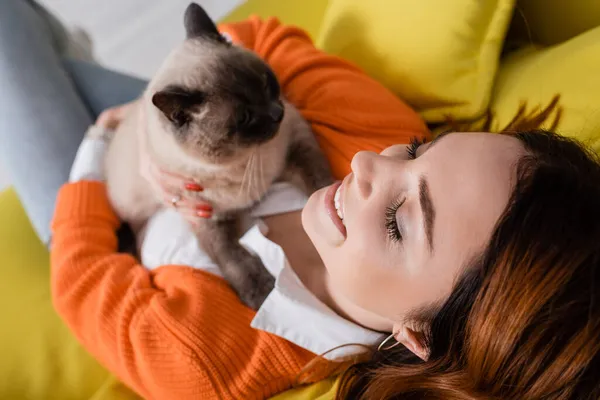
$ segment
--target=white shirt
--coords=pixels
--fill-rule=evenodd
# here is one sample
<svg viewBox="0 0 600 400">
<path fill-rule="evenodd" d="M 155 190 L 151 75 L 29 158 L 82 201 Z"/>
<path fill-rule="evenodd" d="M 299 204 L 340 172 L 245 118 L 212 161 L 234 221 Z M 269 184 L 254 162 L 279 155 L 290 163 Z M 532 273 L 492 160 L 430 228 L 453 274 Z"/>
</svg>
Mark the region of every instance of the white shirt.
<svg viewBox="0 0 600 400">
<path fill-rule="evenodd" d="M 341 317 L 322 302 L 304 286 L 289 263 L 283 249 L 266 237 L 267 228 L 260 217 L 301 210 L 307 201 L 305 194 L 289 183 L 275 183 L 262 201 L 250 212 L 252 219 L 251 225 L 239 242 L 253 253 L 260 257 L 265 267 L 275 278 L 275 286 L 251 322 L 251 327 L 272 333 L 314 353 L 333 360 L 355 354 L 363 350 L 358 346 L 343 346 L 348 344 L 378 345 L 384 337 L 381 333 L 369 330 Z M 150 218 L 143 232 L 137 236 L 142 265 L 151 270 L 164 265 L 184 265 L 203 270 L 222 277 L 220 269 L 198 245 L 197 241 L 187 222 L 175 209 L 165 208 Z M 103 180 L 103 160 L 107 145 L 100 139 L 85 138 L 81 144 L 70 175 L 70 181 L 87 180 Z"/>
</svg>

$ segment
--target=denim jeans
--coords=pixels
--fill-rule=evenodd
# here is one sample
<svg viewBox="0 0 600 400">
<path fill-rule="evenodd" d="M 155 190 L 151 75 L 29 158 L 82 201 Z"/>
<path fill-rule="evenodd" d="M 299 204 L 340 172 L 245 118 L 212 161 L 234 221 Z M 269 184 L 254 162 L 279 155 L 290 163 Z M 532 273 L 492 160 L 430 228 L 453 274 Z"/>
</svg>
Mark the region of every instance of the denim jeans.
<svg viewBox="0 0 600 400">
<path fill-rule="evenodd" d="M 67 181 L 70 169 L 80 142 L 85 131 L 103 109 L 130 101 L 139 96 L 147 84 L 143 80 L 113 72 L 94 64 L 65 58 L 64 43 L 68 36 L 62 26 L 40 6 L 28 0 L 1 0 L 0 5 L 0 162 L 8 174 L 35 229 L 43 242 L 48 243 L 50 236 L 50 223 L 54 209 L 56 195 L 61 185 Z"/>
</svg>

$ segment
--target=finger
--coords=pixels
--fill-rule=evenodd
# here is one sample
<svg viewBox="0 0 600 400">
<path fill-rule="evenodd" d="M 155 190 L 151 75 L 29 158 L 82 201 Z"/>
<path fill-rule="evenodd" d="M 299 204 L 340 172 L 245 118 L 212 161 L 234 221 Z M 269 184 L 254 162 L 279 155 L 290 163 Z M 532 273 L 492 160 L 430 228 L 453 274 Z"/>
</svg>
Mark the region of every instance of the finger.
<svg viewBox="0 0 600 400">
<path fill-rule="evenodd" d="M 164 172 L 154 165 L 151 162 L 148 166 L 147 170 L 151 180 L 152 181 L 158 184 L 162 191 L 169 193 L 171 195 L 182 195 L 184 191 L 182 189 L 182 180 L 177 178 L 170 174 Z"/>
<path fill-rule="evenodd" d="M 96 121 L 96 125 L 104 127 L 104 128 L 113 129 L 116 127 L 116 123 L 113 119 L 110 114 L 105 111 L 98 116 L 98 117 Z"/>
<path fill-rule="evenodd" d="M 184 188 L 189 191 L 194 192 L 200 192 L 204 190 L 204 188 L 200 185 L 194 182 L 188 182 L 184 183 Z"/>
<path fill-rule="evenodd" d="M 172 195 L 168 193 L 165 193 L 162 200 L 165 205 L 175 208 L 182 213 L 189 216 L 193 216 L 203 218 L 211 218 L 214 212 L 213 208 L 210 204 L 206 203 L 198 202 L 196 200 L 183 197 L 179 195 Z"/>
<path fill-rule="evenodd" d="M 196 182 L 182 175 L 168 171 L 163 170 L 159 168 L 154 164 L 151 165 L 153 166 L 152 173 L 159 179 L 167 184 L 171 187 L 192 192 L 201 192 L 204 190 L 203 186 Z"/>
<path fill-rule="evenodd" d="M 177 192 L 188 191 L 197 192 L 202 190 L 195 190 L 199 187 L 202 189 L 200 185 L 194 184 L 190 185 L 191 182 L 186 183 L 187 179 L 180 175 L 162 170 L 154 164 L 150 162 L 149 167 L 149 171 L 153 178 L 163 186 L 171 192 Z M 189 185 L 190 189 L 187 189 Z"/>
<path fill-rule="evenodd" d="M 204 211 L 196 211 L 192 209 L 186 209 L 178 208 L 178 210 L 184 217 L 194 219 L 208 219 L 212 218 L 214 214 L 212 212 Z"/>
</svg>

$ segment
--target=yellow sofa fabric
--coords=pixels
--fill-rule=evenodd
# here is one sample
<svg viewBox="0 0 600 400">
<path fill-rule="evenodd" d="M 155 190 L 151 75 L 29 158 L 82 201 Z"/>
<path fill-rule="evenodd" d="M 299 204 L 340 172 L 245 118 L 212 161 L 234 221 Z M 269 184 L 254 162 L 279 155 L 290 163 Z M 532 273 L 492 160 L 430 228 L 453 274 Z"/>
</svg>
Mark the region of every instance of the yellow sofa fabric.
<svg viewBox="0 0 600 400">
<path fill-rule="evenodd" d="M 50 296 L 48 251 L 38 239 L 25 214 L 15 193 L 10 189 L 0 194 L 0 268 L 1 272 L 0 287 L 0 315 L 2 319 L 0 334 L 0 399 L 80 400 L 84 399 L 105 400 L 127 400 L 137 398 L 94 360 L 77 342 L 53 310 Z"/>
<path fill-rule="evenodd" d="M 440 121 L 447 113 L 465 121 L 479 115 L 486 109 L 491 92 L 491 108 L 495 113 L 497 126 L 506 126 L 524 100 L 530 105 L 546 105 L 555 94 L 561 94 L 562 117 L 558 128 L 563 134 L 580 138 L 600 150 L 600 27 L 580 33 L 595 23 L 592 15 L 598 2 L 594 0 L 576 0 L 567 7 L 562 0 L 520 0 L 519 5 L 530 2 L 523 12 L 534 13 L 541 22 L 531 25 L 542 42 L 555 43 L 567 38 L 573 38 L 548 48 L 530 46 L 507 56 L 498 70 L 496 64 L 507 22 L 511 15 L 512 0 L 435 0 L 419 1 L 397 0 L 292 0 L 250 0 L 224 19 L 233 22 L 254 13 L 264 17 L 275 15 L 286 23 L 302 26 L 326 49 L 351 59 L 420 110 L 429 121 Z M 35 235 L 14 192 L 9 190 L 0 194 L 0 314 L 3 318 L 0 333 L 0 399 L 127 400 L 137 398 L 84 351 L 55 314 L 50 301 L 48 253 Z M 276 400 L 334 399 L 337 381 L 329 379 L 314 385 L 292 390 L 276 396 Z M 544 7 L 543 11 L 533 11 L 536 6 Z"/>
<path fill-rule="evenodd" d="M 600 1 L 596 0 L 518 0 L 515 13 L 515 29 L 518 33 L 520 41 L 545 45 L 555 45 L 572 38 L 595 27 L 600 26 Z"/>
<path fill-rule="evenodd" d="M 600 153 L 600 26 L 599 26 L 561 44 L 545 48 L 528 47 L 509 55 L 502 63 L 498 73 L 492 101 L 491 108 L 500 127 L 504 126 L 511 120 L 521 103 L 525 101 L 531 106 L 547 105 L 555 94 L 561 94 L 559 106 L 563 108 L 557 131 L 565 136 L 574 137 L 588 144 Z"/>
<path fill-rule="evenodd" d="M 286 24 L 300 26 L 307 31 L 313 40 L 315 40 L 320 30 L 324 14 L 329 0 L 249 0 L 224 18 L 219 22 L 233 22 L 245 19 L 251 15 L 256 15 L 263 18 L 272 17 L 276 17 Z"/>
<path fill-rule="evenodd" d="M 330 0 L 317 44 L 327 51 L 351 60 L 377 79 L 418 110 L 428 122 L 442 122 L 448 114 L 457 119 L 471 119 L 482 115 L 488 106 L 503 41 L 513 10 L 514 0 L 429 0 L 425 1 L 403 0 Z"/>
</svg>

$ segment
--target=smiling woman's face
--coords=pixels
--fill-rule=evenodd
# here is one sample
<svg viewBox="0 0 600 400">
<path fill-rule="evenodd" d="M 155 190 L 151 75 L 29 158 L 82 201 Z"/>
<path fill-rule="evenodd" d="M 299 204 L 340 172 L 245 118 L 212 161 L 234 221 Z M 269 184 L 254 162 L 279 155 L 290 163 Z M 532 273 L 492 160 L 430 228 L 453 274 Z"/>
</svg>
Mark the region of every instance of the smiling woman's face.
<svg viewBox="0 0 600 400">
<path fill-rule="evenodd" d="M 414 311 L 444 301 L 450 293 L 455 281 L 471 258 L 483 249 L 490 237 L 496 223 L 506 207 L 514 185 L 516 162 L 526 153 L 519 140 L 510 136 L 484 133 L 453 133 L 418 147 L 414 160 L 404 145 L 392 146 L 381 153 L 358 152 L 352 160 L 352 171 L 336 190 L 336 185 L 322 189 L 312 195 L 303 211 L 303 226 L 324 262 L 328 273 L 328 286 L 334 299 L 344 313 L 361 324 L 376 330 L 389 331 Z M 340 194 L 338 203 L 343 222 L 336 214 L 334 196 L 337 190 Z"/>
</svg>

